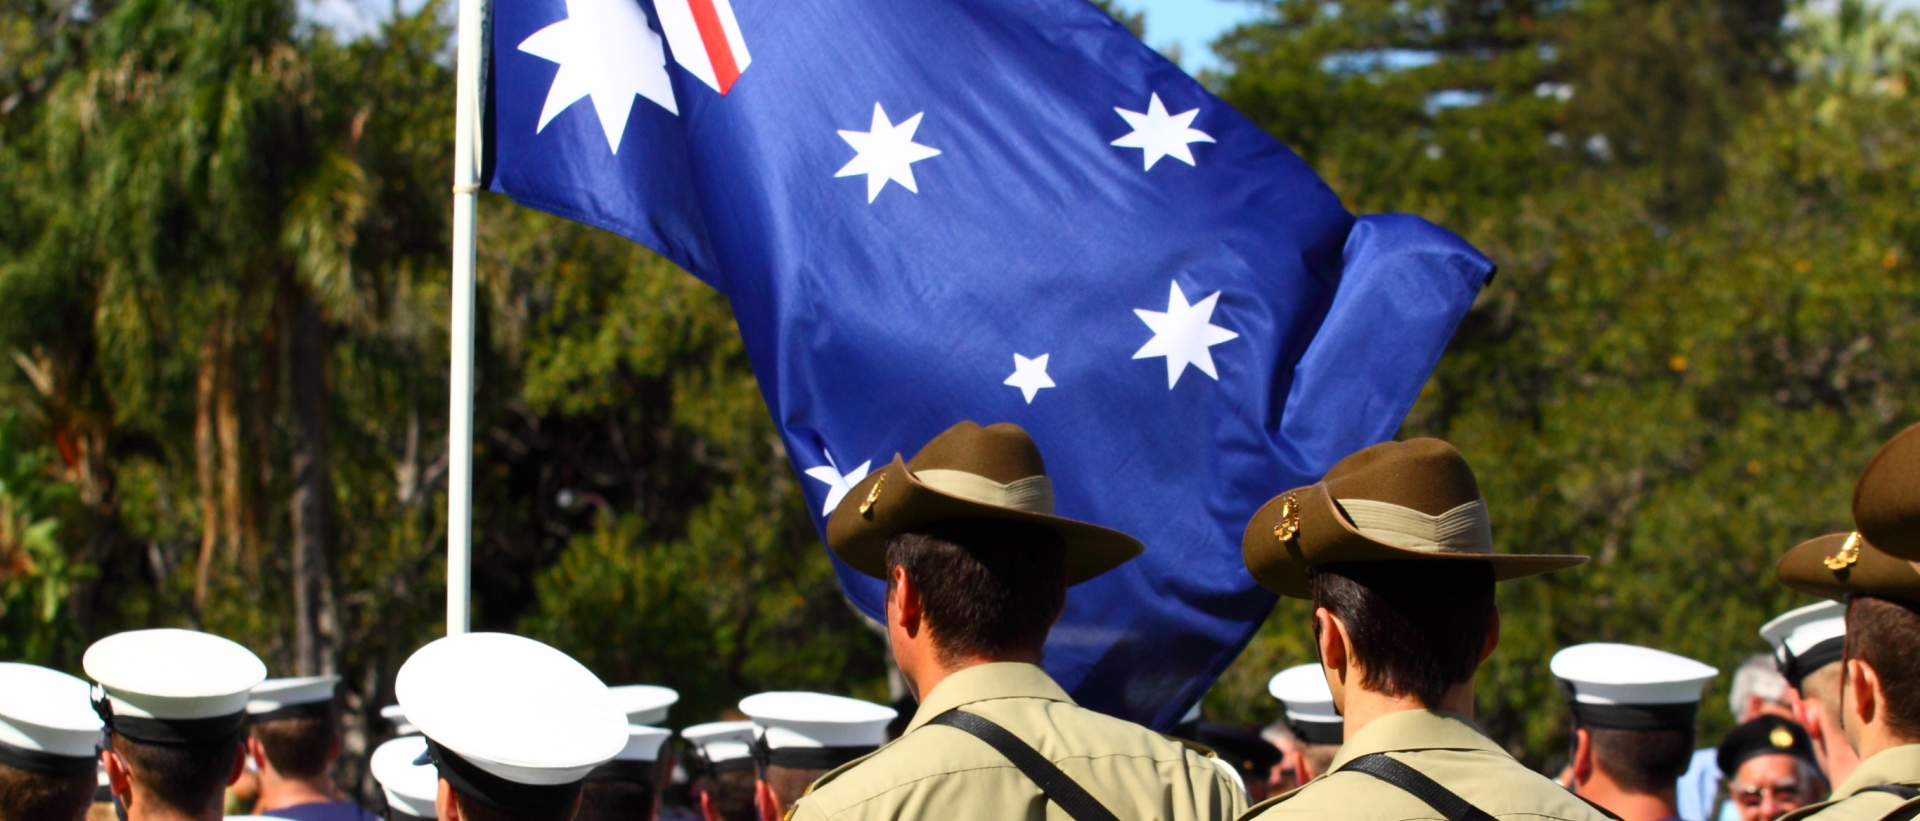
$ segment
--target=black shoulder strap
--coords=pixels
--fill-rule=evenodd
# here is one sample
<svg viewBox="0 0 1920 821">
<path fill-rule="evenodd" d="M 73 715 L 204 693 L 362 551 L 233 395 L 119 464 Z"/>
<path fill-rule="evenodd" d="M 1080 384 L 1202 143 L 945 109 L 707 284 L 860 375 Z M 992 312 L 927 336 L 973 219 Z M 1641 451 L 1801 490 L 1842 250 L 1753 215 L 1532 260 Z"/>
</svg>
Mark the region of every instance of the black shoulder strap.
<svg viewBox="0 0 1920 821">
<path fill-rule="evenodd" d="M 998 724 L 978 715 L 954 709 L 941 714 L 927 723 L 960 729 L 987 743 L 1013 764 L 1041 789 L 1044 795 L 1077 821 L 1119 821 L 1116 817 L 1088 792 L 1032 747 Z"/>
<path fill-rule="evenodd" d="M 1920 798 L 1920 787 L 1903 784 L 1886 784 L 1872 786 L 1860 789 L 1855 794 L 1871 792 L 1877 792 L 1890 794 L 1899 798 L 1903 801 L 1910 801 L 1916 798 Z"/>
<path fill-rule="evenodd" d="M 1450 821 L 1493 821 L 1492 817 L 1417 770 L 1384 754 L 1376 753 L 1356 758 L 1339 769 L 1343 772 L 1351 770 L 1373 776 L 1403 790 L 1424 802 Z"/>
</svg>

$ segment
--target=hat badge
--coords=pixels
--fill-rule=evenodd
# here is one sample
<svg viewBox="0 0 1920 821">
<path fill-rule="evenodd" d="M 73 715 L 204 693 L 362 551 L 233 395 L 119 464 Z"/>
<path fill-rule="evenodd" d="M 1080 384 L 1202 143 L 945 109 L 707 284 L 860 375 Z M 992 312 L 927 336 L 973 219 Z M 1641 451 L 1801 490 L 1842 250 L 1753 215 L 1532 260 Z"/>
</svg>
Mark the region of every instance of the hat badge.
<svg viewBox="0 0 1920 821">
<path fill-rule="evenodd" d="M 1858 561 L 1860 556 L 1860 545 L 1863 540 L 1858 532 L 1852 532 L 1837 552 L 1833 555 L 1823 560 L 1823 564 L 1830 570 L 1838 572 L 1847 569 Z"/>
<path fill-rule="evenodd" d="M 880 496 L 886 480 L 886 474 L 882 473 L 878 478 L 866 497 L 859 507 L 858 511 L 861 515 L 870 517 L 870 513 Z"/>
<path fill-rule="evenodd" d="M 1793 737 L 1786 727 L 1782 726 L 1778 726 L 1773 729 L 1769 736 L 1769 740 L 1773 747 L 1783 750 L 1790 749 L 1793 744 Z"/>
<path fill-rule="evenodd" d="M 1283 498 L 1278 522 L 1272 530 L 1277 541 L 1283 544 L 1295 538 L 1300 528 L 1300 507 L 1295 494 L 1289 494 Z"/>
</svg>

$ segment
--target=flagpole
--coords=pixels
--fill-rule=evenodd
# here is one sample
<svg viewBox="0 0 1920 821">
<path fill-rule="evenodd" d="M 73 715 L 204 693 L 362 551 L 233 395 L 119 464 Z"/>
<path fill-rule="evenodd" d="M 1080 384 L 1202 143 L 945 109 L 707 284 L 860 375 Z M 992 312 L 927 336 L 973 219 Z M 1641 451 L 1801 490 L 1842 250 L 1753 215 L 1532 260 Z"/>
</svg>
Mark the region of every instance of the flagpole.
<svg viewBox="0 0 1920 821">
<path fill-rule="evenodd" d="M 451 273 L 451 353 L 447 538 L 447 631 L 450 636 L 469 632 L 471 621 L 471 506 L 473 435 L 473 378 L 476 242 L 476 217 L 480 154 L 478 146 L 482 28 L 486 0 L 459 0 L 457 25 L 456 104 Z"/>
</svg>

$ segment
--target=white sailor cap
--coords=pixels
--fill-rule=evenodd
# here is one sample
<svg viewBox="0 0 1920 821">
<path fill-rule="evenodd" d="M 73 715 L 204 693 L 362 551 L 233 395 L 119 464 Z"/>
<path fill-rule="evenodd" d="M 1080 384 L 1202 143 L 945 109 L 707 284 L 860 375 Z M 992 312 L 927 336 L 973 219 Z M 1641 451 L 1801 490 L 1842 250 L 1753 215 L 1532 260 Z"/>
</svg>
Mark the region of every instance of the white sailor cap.
<svg viewBox="0 0 1920 821">
<path fill-rule="evenodd" d="M 1701 693 L 1706 682 L 1717 675 L 1717 669 L 1689 658 L 1651 648 L 1615 643 L 1589 643 L 1563 649 L 1551 659 L 1550 670 L 1557 678 L 1577 723 L 1590 727 L 1635 730 L 1670 729 L 1693 729 Z"/>
<path fill-rule="evenodd" d="M 755 757 L 761 764 L 799 769 L 832 769 L 869 753 L 885 743 L 886 727 L 898 714 L 892 708 L 852 698 L 809 692 L 769 692 L 747 697 L 738 706 L 761 731 L 755 746 Z"/>
<path fill-rule="evenodd" d="M 231 640 L 199 631 L 167 628 L 122 632 L 97 641 L 83 654 L 83 668 L 105 695 L 93 701 L 111 731 L 135 741 L 161 745 L 181 745 L 234 738 L 245 725 L 250 690 L 266 678 L 266 667 L 254 653 Z"/>
<path fill-rule="evenodd" d="M 418 729 L 407 720 L 405 710 L 398 703 L 381 708 L 380 714 L 381 718 L 391 723 L 397 736 L 418 735 Z"/>
<path fill-rule="evenodd" d="M 374 750 L 368 769 L 383 791 L 390 814 L 398 818 L 433 819 L 437 817 L 436 804 L 439 776 L 433 764 L 426 760 L 427 740 L 420 736 L 408 736 L 387 741 Z"/>
<path fill-rule="evenodd" d="M 662 686 L 639 684 L 618 686 L 609 688 L 619 708 L 627 717 L 628 722 L 634 725 L 657 726 L 666 724 L 670 707 L 679 700 L 679 694 L 673 689 Z"/>
<path fill-rule="evenodd" d="M 96 746 L 101 737 L 102 722 L 89 705 L 90 687 L 85 681 L 52 669 L 21 663 L 0 663 L 0 763 L 28 772 L 55 777 L 79 777 L 96 771 Z"/>
<path fill-rule="evenodd" d="M 338 674 L 294 678 L 269 679 L 252 688 L 246 709 L 253 723 L 331 715 L 335 688 L 340 679 Z"/>
<path fill-rule="evenodd" d="M 655 768 L 665 741 L 672 736 L 672 731 L 662 728 L 630 724 L 627 728 L 627 744 L 612 760 L 594 768 L 585 778 L 589 782 L 623 781 L 650 785 L 654 783 Z"/>
<path fill-rule="evenodd" d="M 1780 673 L 1797 690 L 1807 675 L 1843 658 L 1845 647 L 1845 606 L 1835 601 L 1824 601 L 1792 610 L 1761 626 L 1760 635 L 1772 645 Z"/>
<path fill-rule="evenodd" d="M 1323 670 L 1319 664 L 1306 664 L 1289 668 L 1273 676 L 1269 683 L 1269 694 L 1284 705 L 1287 726 L 1302 742 L 1318 744 L 1341 744 L 1344 737 L 1344 720 L 1337 710 Z"/>
<path fill-rule="evenodd" d="M 464 797 L 510 811 L 563 807 L 575 801 L 585 775 L 621 752 L 629 742 L 627 723 L 606 686 L 591 672 L 563 652 L 532 639 L 501 633 L 470 633 L 438 639 L 417 650 L 399 669 L 394 689 L 407 718 L 421 731 L 440 774 Z"/>
<path fill-rule="evenodd" d="M 751 721 L 727 721 L 700 724 L 681 730 L 680 735 L 694 748 L 696 764 L 707 773 L 714 775 L 753 768 L 753 745 L 757 736 L 756 725 Z"/>
</svg>

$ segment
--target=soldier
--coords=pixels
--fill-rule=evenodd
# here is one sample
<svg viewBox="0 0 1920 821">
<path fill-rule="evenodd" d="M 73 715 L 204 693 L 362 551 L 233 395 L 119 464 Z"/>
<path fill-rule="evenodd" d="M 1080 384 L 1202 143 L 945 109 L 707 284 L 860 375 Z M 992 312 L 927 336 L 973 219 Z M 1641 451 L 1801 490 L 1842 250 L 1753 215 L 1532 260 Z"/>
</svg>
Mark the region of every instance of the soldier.
<svg viewBox="0 0 1920 821">
<path fill-rule="evenodd" d="M 249 690 L 266 678 L 266 667 L 251 651 L 229 640 L 201 632 L 176 629 L 153 629 L 119 633 L 97 641 L 83 655 L 83 668 L 104 694 L 92 702 L 110 737 L 110 748 L 101 753 L 115 797 L 129 821 L 188 819 L 212 821 L 222 818 L 225 787 L 237 780 L 245 766 L 244 734 Z"/>
<path fill-rule="evenodd" d="M 1229 820 L 1245 806 L 1241 789 L 1211 758 L 1161 734 L 1078 706 L 1039 666 L 1048 631 L 1062 612 L 1068 587 L 1095 577 L 1139 554 L 1141 543 L 1121 533 L 1055 515 L 1052 488 L 1038 449 L 1023 430 L 1007 423 L 986 428 L 965 421 L 935 438 L 909 462 L 897 458 L 850 490 L 828 520 L 828 545 L 852 569 L 887 582 L 886 626 L 893 655 L 919 706 L 902 736 L 876 753 L 827 774 L 794 806 L 795 819 L 888 819 L 936 814 L 956 819 L 1041 819 L 1049 816 L 1049 801 L 1076 818 L 1157 817 L 1166 821 Z"/>
<path fill-rule="evenodd" d="M 438 793 L 439 777 L 433 765 L 427 758 L 427 742 L 423 736 L 410 735 L 390 740 L 376 748 L 370 760 L 369 769 L 382 791 L 385 801 L 384 821 L 418 821 L 437 818 L 435 803 Z"/>
<path fill-rule="evenodd" d="M 753 751 L 756 762 L 755 804 L 761 821 L 781 821 L 814 781 L 830 770 L 872 753 L 885 742 L 886 727 L 898 714 L 892 708 L 845 697 L 805 692 L 775 692 L 753 695 L 739 702 L 739 710 L 750 718 L 757 734 Z"/>
<path fill-rule="evenodd" d="M 1296 739 L 1298 754 L 1288 763 L 1293 769 L 1294 784 L 1303 785 L 1324 774 L 1339 751 L 1344 731 L 1344 722 L 1336 708 L 1322 668 L 1317 664 L 1295 666 L 1276 674 L 1269 682 L 1269 694 L 1282 703 L 1287 727 Z"/>
<path fill-rule="evenodd" d="M 1718 674 L 1717 669 L 1691 659 L 1655 649 L 1621 644 L 1597 643 L 1569 647 L 1556 654 L 1549 664 L 1566 697 L 1573 724 L 1572 781 L 1577 794 L 1627 821 L 1661 821 L 1678 818 L 1676 785 L 1692 758 L 1700 696 L 1706 682 Z"/>
<path fill-rule="evenodd" d="M 1791 707 L 1793 717 L 1808 735 L 1818 763 L 1828 784 L 1844 783 L 1859 765 L 1859 758 L 1847 741 L 1841 722 L 1841 663 L 1845 646 L 1845 608 L 1836 601 L 1824 601 L 1790 611 L 1764 625 L 1759 634 L 1773 646 L 1776 663 L 1793 696 Z"/>
<path fill-rule="evenodd" d="M 689 743 L 691 760 L 689 768 L 693 775 L 693 794 L 703 821 L 755 821 L 756 770 L 754 758 L 755 727 L 752 721 L 724 721 L 697 725 L 681 730 L 681 736 Z"/>
<path fill-rule="evenodd" d="M 1904 801 L 1920 796 L 1920 655 L 1913 652 L 1920 644 L 1920 572 L 1910 563 L 1889 555 L 1856 533 L 1820 537 L 1793 548 L 1777 563 L 1776 574 L 1785 585 L 1799 591 L 1846 601 L 1846 651 L 1839 665 L 1839 722 L 1845 738 L 1861 759 L 1857 768 L 1835 788 L 1831 798 L 1783 816 L 1788 821 L 1816 818 L 1820 821 L 1867 821 L 1885 816 Z"/>
<path fill-rule="evenodd" d="M 613 759 L 630 741 L 627 722 L 606 686 L 576 660 L 540 642 L 508 634 L 474 633 L 441 638 L 417 650 L 398 671 L 394 690 L 408 720 L 420 730 L 439 779 L 435 811 L 442 821 L 569 821 L 578 809 L 583 781 L 593 769 Z"/>
<path fill-rule="evenodd" d="M 1727 774 L 1728 792 L 1740 821 L 1773 821 L 1787 813 L 1818 800 L 1826 794 L 1826 783 L 1820 772 L 1808 735 L 1799 725 L 1778 716 L 1766 715 L 1740 725 L 1726 735 L 1716 751 L 1719 770 Z"/>
<path fill-rule="evenodd" d="M 1243 553 L 1251 575 L 1271 591 L 1314 601 L 1313 626 L 1321 665 L 1344 722 L 1344 743 L 1326 776 L 1253 808 L 1246 818 L 1340 818 L 1358 821 L 1522 816 L 1570 821 L 1605 821 L 1604 813 L 1516 761 L 1472 722 L 1475 670 L 1498 646 L 1499 616 L 1494 600 L 1494 583 L 1578 566 L 1586 557 L 1494 554 L 1487 510 L 1470 467 L 1453 447 L 1436 439 L 1418 439 L 1372 446 L 1339 461 L 1321 482 L 1276 496 L 1256 513 L 1243 535 Z"/>
<path fill-rule="evenodd" d="M 95 793 L 96 776 L 95 749 L 103 724 L 88 707 L 89 687 L 84 681 L 60 672 L 28 664 L 0 662 L 0 821 L 77 821 L 86 815 Z"/>
<path fill-rule="evenodd" d="M 673 760 L 663 743 L 672 735 L 671 731 L 654 726 L 667 721 L 670 706 L 678 701 L 678 693 L 670 688 L 648 685 L 628 685 L 609 688 L 617 706 L 627 716 L 629 741 L 614 760 L 602 765 L 589 774 L 582 791 L 582 805 L 575 821 L 651 821 L 657 810 L 662 779 L 671 773 Z"/>
<path fill-rule="evenodd" d="M 374 821 L 373 817 L 355 803 L 338 794 L 330 770 L 340 754 L 341 742 L 334 706 L 334 693 L 338 675 L 267 680 L 253 689 L 247 708 L 250 720 L 247 750 L 258 776 L 258 798 L 253 811 L 258 815 L 302 821 Z"/>
</svg>

